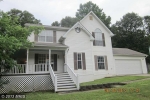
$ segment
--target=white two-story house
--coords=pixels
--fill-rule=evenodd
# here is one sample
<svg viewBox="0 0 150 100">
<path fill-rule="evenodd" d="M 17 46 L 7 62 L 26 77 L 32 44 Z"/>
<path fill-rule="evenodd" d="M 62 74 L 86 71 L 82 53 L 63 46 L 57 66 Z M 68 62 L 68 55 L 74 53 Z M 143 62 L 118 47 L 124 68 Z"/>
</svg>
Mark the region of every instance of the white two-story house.
<svg viewBox="0 0 150 100">
<path fill-rule="evenodd" d="M 86 15 L 83 19 L 78 22 L 71 28 L 60 27 L 41 25 L 46 29 L 37 35 L 33 33 L 31 35 L 28 39 L 35 44 L 32 47 L 26 50 L 22 50 L 21 54 L 27 56 L 21 56 L 18 58 L 16 58 L 18 65 L 24 70 L 20 70 L 15 67 L 11 72 L 19 77 L 25 78 L 17 84 L 25 84 L 28 86 L 23 90 L 29 91 L 33 86 L 29 83 L 33 83 L 28 77 L 34 79 L 34 90 L 38 89 L 40 86 L 44 89 L 54 89 L 57 93 L 57 91 L 61 91 L 78 90 L 79 88 L 79 83 L 91 81 L 102 78 L 110 76 L 120 75 L 139 74 L 143 74 L 147 73 L 147 69 L 145 59 L 148 55 L 141 53 L 125 48 L 112 48 L 111 37 L 115 35 L 110 31 L 98 17 L 91 11 L 91 12 Z M 34 24 L 26 24 L 26 26 L 31 26 Z M 14 76 L 17 80 L 19 79 Z M 14 84 L 9 85 L 13 86 Z M 7 86 L 4 88 L 8 88 Z M 4 76 L 7 77 L 9 76 Z"/>
</svg>

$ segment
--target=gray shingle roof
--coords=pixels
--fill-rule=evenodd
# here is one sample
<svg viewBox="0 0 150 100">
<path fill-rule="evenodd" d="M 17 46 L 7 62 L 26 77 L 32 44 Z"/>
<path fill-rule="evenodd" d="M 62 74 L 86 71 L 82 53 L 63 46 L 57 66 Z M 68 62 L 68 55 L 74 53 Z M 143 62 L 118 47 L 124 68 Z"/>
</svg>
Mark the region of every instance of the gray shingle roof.
<svg viewBox="0 0 150 100">
<path fill-rule="evenodd" d="M 113 48 L 113 55 L 120 55 L 133 56 L 148 56 L 146 54 L 135 51 L 127 48 Z"/>
<path fill-rule="evenodd" d="M 34 24 L 26 23 L 25 26 L 41 26 L 45 28 L 46 29 L 61 30 L 63 31 L 67 31 L 71 28 L 65 27 L 54 26 L 46 25 Z"/>
<path fill-rule="evenodd" d="M 67 49 L 68 46 L 63 44 L 57 43 L 36 43 L 36 42 L 32 45 L 37 46 L 50 47 L 66 47 Z"/>
</svg>

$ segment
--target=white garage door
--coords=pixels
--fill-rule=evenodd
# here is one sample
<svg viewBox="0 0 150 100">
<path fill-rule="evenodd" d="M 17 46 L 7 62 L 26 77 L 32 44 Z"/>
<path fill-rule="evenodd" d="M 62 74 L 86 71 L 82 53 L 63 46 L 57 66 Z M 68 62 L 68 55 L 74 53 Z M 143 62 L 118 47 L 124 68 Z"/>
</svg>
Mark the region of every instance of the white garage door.
<svg viewBox="0 0 150 100">
<path fill-rule="evenodd" d="M 117 59 L 115 60 L 116 70 L 116 74 L 119 75 L 135 74 L 141 74 L 142 73 L 142 69 L 141 62 L 140 60 L 128 59 Z"/>
</svg>

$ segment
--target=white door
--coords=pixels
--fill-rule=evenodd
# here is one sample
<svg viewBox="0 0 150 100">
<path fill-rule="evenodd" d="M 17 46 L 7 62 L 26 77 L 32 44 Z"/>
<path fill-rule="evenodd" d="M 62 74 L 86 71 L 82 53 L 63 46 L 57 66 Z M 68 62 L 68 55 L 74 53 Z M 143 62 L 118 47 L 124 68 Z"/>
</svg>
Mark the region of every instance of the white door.
<svg viewBox="0 0 150 100">
<path fill-rule="evenodd" d="M 116 73 L 117 75 L 121 75 L 136 74 L 142 74 L 142 71 L 141 60 L 131 59 L 116 59 L 115 61 L 116 69 Z"/>
</svg>

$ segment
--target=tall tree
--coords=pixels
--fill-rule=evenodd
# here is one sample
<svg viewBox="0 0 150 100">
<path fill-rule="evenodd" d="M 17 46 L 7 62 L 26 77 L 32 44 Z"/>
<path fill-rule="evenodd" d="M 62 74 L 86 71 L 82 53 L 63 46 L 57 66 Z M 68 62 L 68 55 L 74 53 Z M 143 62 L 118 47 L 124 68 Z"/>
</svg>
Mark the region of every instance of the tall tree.
<svg viewBox="0 0 150 100">
<path fill-rule="evenodd" d="M 146 32 L 146 34 L 150 35 L 150 16 L 144 16 L 143 21 L 144 19 L 144 28 Z"/>
<path fill-rule="evenodd" d="M 11 10 L 7 12 L 9 16 L 10 15 L 12 17 L 16 17 L 17 15 L 18 19 L 18 23 L 22 25 L 20 26 L 23 26 L 24 28 L 25 24 L 26 23 L 30 23 L 37 24 L 41 24 L 40 20 L 36 19 L 33 14 L 32 14 L 27 11 L 23 11 L 16 9 L 11 9 Z"/>
<path fill-rule="evenodd" d="M 148 47 L 150 44 L 149 39 L 148 41 L 148 36 L 146 36 L 146 33 L 143 27 L 143 21 L 142 16 L 141 18 L 138 14 L 134 13 L 127 13 L 127 14 L 123 16 L 123 18 L 119 21 L 117 21 L 113 26 L 112 24 L 111 30 L 115 35 L 112 39 L 112 43 L 113 47 L 117 47 L 126 48 L 132 49 L 143 53 L 148 54 Z M 149 60 L 149 57 L 148 58 Z"/>
<path fill-rule="evenodd" d="M 96 14 L 99 19 L 101 19 L 104 24 L 109 28 L 111 23 L 111 17 L 110 16 L 106 16 L 106 15 L 103 11 L 103 9 L 101 9 L 95 4 L 90 1 L 84 4 L 80 4 L 80 6 L 76 13 L 76 17 L 81 20 L 84 16 L 85 16 L 91 11 L 92 11 Z"/>
<path fill-rule="evenodd" d="M 72 27 L 78 20 L 79 19 L 75 18 L 72 17 L 67 16 L 61 20 L 61 26 L 64 27 Z"/>
<path fill-rule="evenodd" d="M 12 56 L 16 51 L 22 48 L 22 49 L 25 48 L 30 48 L 28 47 L 32 46 L 32 43 L 27 39 L 30 34 L 34 31 L 35 33 L 39 33 L 40 30 L 44 28 L 32 26 L 33 27 L 22 27 L 20 23 L 18 21 L 18 17 L 13 16 L 13 17 L 7 14 L 8 13 L 0 12 L 0 86 L 1 88 L 3 84 L 6 83 L 6 82 L 1 79 L 2 73 L 3 75 L 5 71 L 6 73 L 10 68 L 14 66 L 15 64 L 14 60 Z M 4 69 L 3 73 L 2 71 L 1 73 L 1 69 Z"/>
<path fill-rule="evenodd" d="M 51 26 L 60 26 L 60 23 L 57 21 L 56 21 L 52 23 Z"/>
</svg>

